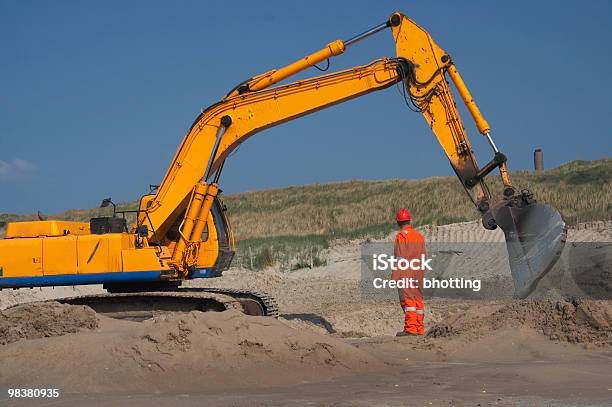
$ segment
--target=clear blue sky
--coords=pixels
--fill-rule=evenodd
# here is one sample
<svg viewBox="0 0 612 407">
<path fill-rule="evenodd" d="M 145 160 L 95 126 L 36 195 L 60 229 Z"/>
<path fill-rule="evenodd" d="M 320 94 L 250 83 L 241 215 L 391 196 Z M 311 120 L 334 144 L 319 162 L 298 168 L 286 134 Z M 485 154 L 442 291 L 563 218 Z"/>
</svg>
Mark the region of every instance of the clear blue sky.
<svg viewBox="0 0 612 407">
<path fill-rule="evenodd" d="M 135 199 L 160 180 L 183 136 L 200 109 L 215 102 L 238 82 L 255 74 L 290 63 L 336 39 L 344 39 L 380 23 L 394 10 L 401 10 L 429 30 L 439 44 L 451 54 L 490 123 L 498 145 L 509 156 L 511 169 L 531 169 L 533 149 L 543 147 L 547 167 L 576 159 L 594 159 L 612 156 L 610 121 L 612 80 L 609 70 L 612 63 L 612 8 L 609 1 L 433 1 L 317 1 L 299 2 L 277 1 L 15 1 L 0 0 L 0 212 L 29 213 L 39 210 L 50 213 L 66 209 L 92 207 L 108 196 L 119 202 Z M 409 112 L 395 89 L 390 88 L 263 132 L 248 140 L 226 164 L 221 184 L 227 193 L 308 183 L 356 179 L 414 178 L 452 174 L 448 163 L 421 115 Z M 382 56 L 394 56 L 394 46 L 389 30 L 348 49 L 345 54 L 332 60 L 332 70 L 360 65 Z M 486 145 L 471 125 L 467 128 L 479 153 L 489 155 Z"/>
</svg>

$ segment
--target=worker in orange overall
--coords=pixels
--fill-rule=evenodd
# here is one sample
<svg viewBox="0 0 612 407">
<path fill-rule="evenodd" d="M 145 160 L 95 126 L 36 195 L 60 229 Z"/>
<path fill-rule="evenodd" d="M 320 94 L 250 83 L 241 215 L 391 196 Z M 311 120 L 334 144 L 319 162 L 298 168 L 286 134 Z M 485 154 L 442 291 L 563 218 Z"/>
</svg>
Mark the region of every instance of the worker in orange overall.
<svg viewBox="0 0 612 407">
<path fill-rule="evenodd" d="M 414 284 L 405 288 L 398 288 L 400 303 L 405 317 L 404 330 L 397 333 L 397 336 L 424 335 L 424 306 L 422 290 L 423 284 L 423 270 L 419 267 L 412 267 L 406 270 L 403 270 L 396 266 L 393 271 L 392 276 L 392 280 L 408 279 L 412 278 Z M 401 258 L 408 260 L 425 258 L 426 254 L 425 239 L 421 234 L 411 227 L 411 215 L 409 211 L 403 208 L 397 212 L 396 220 L 400 230 L 396 236 L 394 251 L 394 257 L 398 259 Z"/>
</svg>

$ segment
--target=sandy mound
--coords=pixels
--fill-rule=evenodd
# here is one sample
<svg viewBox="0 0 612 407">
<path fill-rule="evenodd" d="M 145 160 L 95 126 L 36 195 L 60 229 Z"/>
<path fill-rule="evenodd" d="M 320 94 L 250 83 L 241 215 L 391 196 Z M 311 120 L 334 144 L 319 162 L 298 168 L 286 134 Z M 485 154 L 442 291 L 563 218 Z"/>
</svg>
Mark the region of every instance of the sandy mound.
<svg viewBox="0 0 612 407">
<path fill-rule="evenodd" d="M 342 341 L 308 331 L 294 330 L 278 320 L 261 317 L 248 317 L 234 310 L 220 313 L 204 313 L 200 312 L 164 314 L 143 322 L 118 321 L 100 317 L 100 330 L 59 337 L 17 342 L 0 348 L 0 375 L 4 385 L 60 387 L 67 392 L 92 392 L 149 391 L 156 388 L 159 392 L 202 391 L 235 387 L 265 387 L 325 380 L 376 368 L 380 364 L 369 355 Z"/>
<path fill-rule="evenodd" d="M 585 300 L 575 299 L 571 301 L 533 300 L 526 300 L 514 301 L 485 316 L 479 316 L 469 315 L 435 325 L 426 333 L 429 338 L 463 336 L 468 338 L 478 338 L 491 332 L 511 328 L 530 328 L 552 340 L 599 346 L 612 346 L 612 302 L 601 300 Z"/>
<path fill-rule="evenodd" d="M 0 345 L 3 345 L 25 339 L 59 336 L 80 331 L 84 329 L 94 329 L 98 327 L 98 319 L 95 312 L 91 308 L 84 306 L 71 306 L 53 302 L 43 304 L 25 304 L 16 306 L 0 312 Z"/>
</svg>

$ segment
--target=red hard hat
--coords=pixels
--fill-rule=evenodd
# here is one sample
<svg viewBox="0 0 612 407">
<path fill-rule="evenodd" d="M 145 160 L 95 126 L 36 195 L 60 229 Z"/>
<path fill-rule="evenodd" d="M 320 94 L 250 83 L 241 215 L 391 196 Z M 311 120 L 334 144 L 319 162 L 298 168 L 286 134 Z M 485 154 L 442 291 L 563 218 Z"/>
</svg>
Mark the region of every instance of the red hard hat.
<svg viewBox="0 0 612 407">
<path fill-rule="evenodd" d="M 397 212 L 396 216 L 396 220 L 397 222 L 406 221 L 410 221 L 411 219 L 411 215 L 410 213 L 407 209 L 403 208 L 402 208 Z"/>
</svg>

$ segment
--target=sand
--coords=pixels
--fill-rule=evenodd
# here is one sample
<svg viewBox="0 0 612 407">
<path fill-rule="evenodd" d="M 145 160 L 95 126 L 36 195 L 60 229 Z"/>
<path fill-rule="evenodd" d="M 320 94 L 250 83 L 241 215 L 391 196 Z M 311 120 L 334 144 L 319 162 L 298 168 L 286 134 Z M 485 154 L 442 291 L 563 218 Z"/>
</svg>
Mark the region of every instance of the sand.
<svg viewBox="0 0 612 407">
<path fill-rule="evenodd" d="M 84 306 L 74 306 L 66 305 L 55 302 L 28 304 L 18 305 L 7 310 L 0 312 L 0 346 L 26 339 L 30 339 L 59 336 L 71 333 L 76 333 L 82 330 L 92 330 L 98 327 L 98 316 L 91 308 Z"/>
<path fill-rule="evenodd" d="M 329 249 L 327 266 L 285 273 L 273 269 L 257 272 L 231 268 L 223 277 L 189 282 L 188 286 L 246 288 L 269 292 L 277 298 L 282 315 L 278 320 L 247 316 L 231 311 L 220 313 L 161 313 L 143 322 L 110 319 L 87 308 L 50 303 L 44 306 L 26 305 L 5 309 L 0 317 L 0 386 L 56 386 L 62 390 L 67 405 L 148 405 L 160 399 L 168 404 L 225 406 L 320 405 L 406 405 L 408 401 L 421 405 L 534 405 L 545 403 L 552 405 L 606 404 L 612 397 L 612 368 L 609 357 L 612 347 L 612 301 L 605 299 L 583 299 L 567 294 L 585 288 L 575 283 L 575 278 L 562 274 L 565 283 L 558 285 L 559 275 L 544 282 L 535 298 L 520 301 L 505 297 L 484 299 L 428 298 L 426 304 L 427 336 L 420 338 L 397 338 L 393 335 L 402 327 L 402 315 L 396 299 L 375 299 L 364 297 L 360 289 L 360 241 L 340 242 Z M 101 287 L 79 287 L 75 288 L 1 291 L 2 308 L 29 301 L 98 291 Z M 471 223 L 425 229 L 429 241 L 454 240 L 487 241 L 499 239 Z M 610 242 L 612 222 L 586 224 L 570 230 L 570 242 Z M 490 278 L 508 278 L 508 269 L 488 270 Z"/>
<path fill-rule="evenodd" d="M 0 376 L 4 386 L 41 387 L 59 388 L 66 392 L 145 392 L 149 391 L 168 392 L 220 389 L 261 387 L 326 380 L 367 370 L 381 369 L 381 363 L 366 353 L 340 340 L 308 331 L 298 331 L 273 318 L 247 316 L 237 311 L 213 312 L 206 313 L 196 311 L 188 313 L 164 313 L 143 322 L 121 321 L 101 316 L 98 329 L 83 331 L 74 335 L 75 329 L 65 329 L 62 337 L 25 340 L 0 347 Z M 57 317 L 70 319 L 71 315 L 81 315 L 84 307 L 64 306 L 63 312 Z M 59 329 L 40 328 L 31 338 L 60 335 Z M 40 309 L 21 306 L 15 313 L 33 313 Z M 95 314 L 87 328 L 96 321 Z"/>
<path fill-rule="evenodd" d="M 606 348 L 612 347 L 612 302 L 604 300 L 593 300 L 573 299 L 569 301 L 563 300 L 558 301 L 548 300 L 520 300 L 509 302 L 490 314 L 481 315 L 475 315 L 467 313 L 444 321 L 431 327 L 427 333 L 428 338 L 449 337 L 457 335 L 465 335 L 471 337 L 480 337 L 488 335 L 492 332 L 508 329 L 520 329 L 527 328 L 553 341 L 558 341 L 596 346 Z"/>
</svg>

